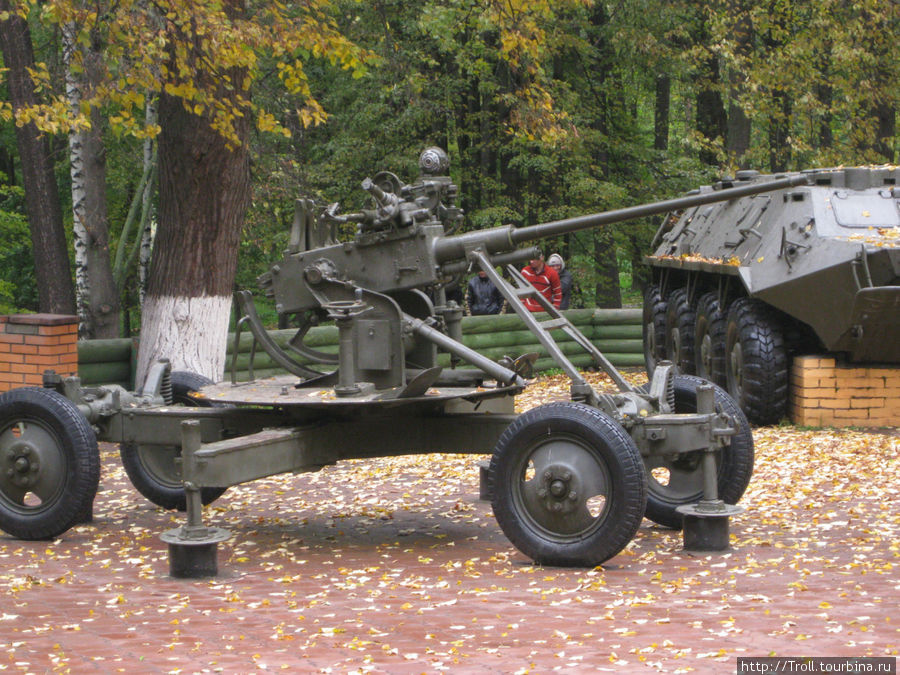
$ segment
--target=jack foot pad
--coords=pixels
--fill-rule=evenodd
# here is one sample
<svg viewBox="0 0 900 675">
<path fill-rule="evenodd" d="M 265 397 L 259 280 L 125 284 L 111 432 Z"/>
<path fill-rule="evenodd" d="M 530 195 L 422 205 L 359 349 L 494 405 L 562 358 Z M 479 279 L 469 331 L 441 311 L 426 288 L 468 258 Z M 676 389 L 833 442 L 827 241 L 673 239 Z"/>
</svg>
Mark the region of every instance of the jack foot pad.
<svg viewBox="0 0 900 675">
<path fill-rule="evenodd" d="M 227 539 L 231 536 L 229 531 L 221 528 L 193 528 L 183 527 L 166 531 L 161 535 L 161 539 L 168 544 L 170 575 L 176 578 L 200 578 L 218 575 L 217 560 L 217 544 Z"/>
<path fill-rule="evenodd" d="M 701 501 L 696 504 L 680 506 L 676 510 L 683 515 L 683 548 L 688 551 L 703 552 L 722 552 L 730 550 L 729 539 L 729 517 L 743 512 L 743 507 L 725 504 L 719 500 L 713 501 Z"/>
<path fill-rule="evenodd" d="M 479 475 L 479 500 L 488 502 L 492 501 L 493 497 L 490 485 L 489 476 L 489 461 L 478 461 Z"/>
</svg>

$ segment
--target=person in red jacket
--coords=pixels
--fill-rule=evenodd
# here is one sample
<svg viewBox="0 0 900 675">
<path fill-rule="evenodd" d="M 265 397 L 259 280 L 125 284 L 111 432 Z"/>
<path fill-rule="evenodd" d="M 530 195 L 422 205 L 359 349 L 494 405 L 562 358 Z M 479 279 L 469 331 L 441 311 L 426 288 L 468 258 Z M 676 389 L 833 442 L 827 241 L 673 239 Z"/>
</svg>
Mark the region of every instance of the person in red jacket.
<svg viewBox="0 0 900 675">
<path fill-rule="evenodd" d="M 554 269 L 545 264 L 543 253 L 533 259 L 521 270 L 522 276 L 558 309 L 562 298 L 562 291 L 559 277 Z M 543 311 L 539 303 L 533 298 L 525 297 L 523 303 L 529 311 L 536 312 Z"/>
</svg>

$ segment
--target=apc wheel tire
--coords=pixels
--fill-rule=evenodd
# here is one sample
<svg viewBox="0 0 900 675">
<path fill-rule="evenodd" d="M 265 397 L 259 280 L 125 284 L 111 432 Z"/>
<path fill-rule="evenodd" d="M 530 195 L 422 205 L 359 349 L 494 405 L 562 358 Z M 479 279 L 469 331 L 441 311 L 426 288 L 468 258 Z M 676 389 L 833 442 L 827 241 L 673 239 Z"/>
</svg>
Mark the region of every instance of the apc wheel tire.
<svg viewBox="0 0 900 675">
<path fill-rule="evenodd" d="M 95 434 L 91 426 L 73 403 L 55 391 L 38 388 L 21 388 L 0 395 L 0 529 L 19 539 L 38 540 L 53 538 L 82 522 L 90 511 L 98 488 L 100 473 L 99 453 Z"/>
<path fill-rule="evenodd" d="M 658 363 L 666 358 L 665 348 L 666 342 L 666 303 L 661 294 L 659 286 L 655 284 L 649 284 L 646 288 L 644 293 L 642 319 L 642 334 L 645 365 L 648 375 L 651 376 Z"/>
<path fill-rule="evenodd" d="M 503 532 L 521 552 L 539 564 L 555 566 L 596 566 L 618 554 L 632 539 L 642 520 L 646 499 L 646 482 L 640 455 L 633 441 L 623 428 L 602 412 L 580 403 L 556 402 L 535 408 L 518 417 L 503 433 L 493 453 L 488 472 L 494 514 Z"/>
<path fill-rule="evenodd" d="M 787 414 L 788 392 L 788 358 L 780 319 L 768 306 L 756 299 L 742 298 L 731 304 L 727 315 L 725 349 L 726 357 L 726 388 L 753 424 L 768 425 L 778 423 Z"/>
<path fill-rule="evenodd" d="M 687 289 L 676 289 L 669 296 L 666 304 L 665 325 L 665 350 L 666 358 L 678 367 L 679 371 L 686 374 L 692 374 L 695 368 L 694 345 L 695 320 L 696 315 L 688 300 Z"/>
<path fill-rule="evenodd" d="M 717 293 L 710 292 L 698 297 L 695 310 L 694 349 L 695 365 L 694 374 L 712 382 L 721 387 L 726 387 L 726 354 L 725 350 L 726 334 L 726 318 L 719 306 Z"/>
<path fill-rule="evenodd" d="M 657 524 L 675 529 L 682 529 L 682 515 L 677 512 L 677 507 L 698 502 L 703 496 L 702 450 L 696 452 L 666 456 L 652 456 L 644 458 L 648 487 L 648 496 L 645 516 Z M 720 387 L 714 385 L 715 411 L 728 414 L 736 421 L 739 427 L 737 434 L 731 437 L 731 444 L 716 454 L 718 498 L 729 504 L 736 504 L 745 492 L 752 474 L 754 463 L 754 444 L 749 422 L 734 400 Z M 675 375 L 674 382 L 675 414 L 692 413 L 697 411 L 696 392 L 698 386 L 709 382 L 700 377 L 688 375 Z M 645 385 L 642 389 L 646 391 L 650 385 Z"/>
<path fill-rule="evenodd" d="M 132 484 L 143 496 L 156 505 L 166 509 L 186 510 L 186 498 L 183 487 L 180 467 L 176 463 L 176 458 L 180 457 L 181 450 L 180 446 L 139 445 L 132 443 L 120 444 L 120 456 L 126 472 Z M 183 371 L 173 371 L 171 375 L 173 402 L 194 407 L 213 407 L 213 403 L 204 399 L 193 399 L 189 394 L 213 382 L 207 378 L 195 373 Z M 212 503 L 224 493 L 227 488 L 205 487 L 201 489 L 201 498 L 204 505 Z"/>
</svg>

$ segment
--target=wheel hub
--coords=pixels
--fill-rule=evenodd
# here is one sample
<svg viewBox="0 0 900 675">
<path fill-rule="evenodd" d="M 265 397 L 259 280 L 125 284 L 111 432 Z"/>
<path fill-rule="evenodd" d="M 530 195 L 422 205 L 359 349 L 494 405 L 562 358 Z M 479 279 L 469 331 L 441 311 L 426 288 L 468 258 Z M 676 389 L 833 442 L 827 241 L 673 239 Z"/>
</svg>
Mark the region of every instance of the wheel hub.
<svg viewBox="0 0 900 675">
<path fill-rule="evenodd" d="M 673 327 L 671 331 L 671 360 L 676 363 L 681 363 L 681 344 L 680 331 L 677 327 Z"/>
<path fill-rule="evenodd" d="M 38 452 L 29 442 L 18 442 L 5 449 L 5 476 L 15 485 L 22 488 L 26 488 L 36 483 L 40 469 L 40 460 Z"/>
<path fill-rule="evenodd" d="M 569 513 L 577 509 L 578 492 L 577 481 L 570 468 L 563 466 L 552 466 L 544 470 L 537 494 L 541 499 L 543 506 L 549 511 L 556 513 Z"/>
<path fill-rule="evenodd" d="M 554 480 L 550 486 L 550 491 L 553 496 L 557 498 L 564 496 L 568 492 L 568 488 L 567 484 L 563 481 L 559 480 Z"/>
<path fill-rule="evenodd" d="M 647 338 L 648 349 L 651 354 L 655 356 L 657 348 L 656 343 L 656 336 L 654 330 L 654 323 L 651 321 L 646 324 L 645 331 Z"/>
</svg>

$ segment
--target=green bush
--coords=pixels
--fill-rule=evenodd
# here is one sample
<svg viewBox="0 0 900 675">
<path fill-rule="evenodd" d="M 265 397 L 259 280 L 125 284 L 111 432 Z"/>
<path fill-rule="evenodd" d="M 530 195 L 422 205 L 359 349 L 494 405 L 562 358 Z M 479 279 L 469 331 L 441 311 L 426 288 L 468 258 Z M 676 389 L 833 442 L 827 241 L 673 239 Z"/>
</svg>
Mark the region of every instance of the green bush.
<svg viewBox="0 0 900 675">
<path fill-rule="evenodd" d="M 38 310 L 38 300 L 29 228 L 24 212 L 24 192 L 21 187 L 0 184 L 0 313 L 6 314 Z"/>
</svg>

